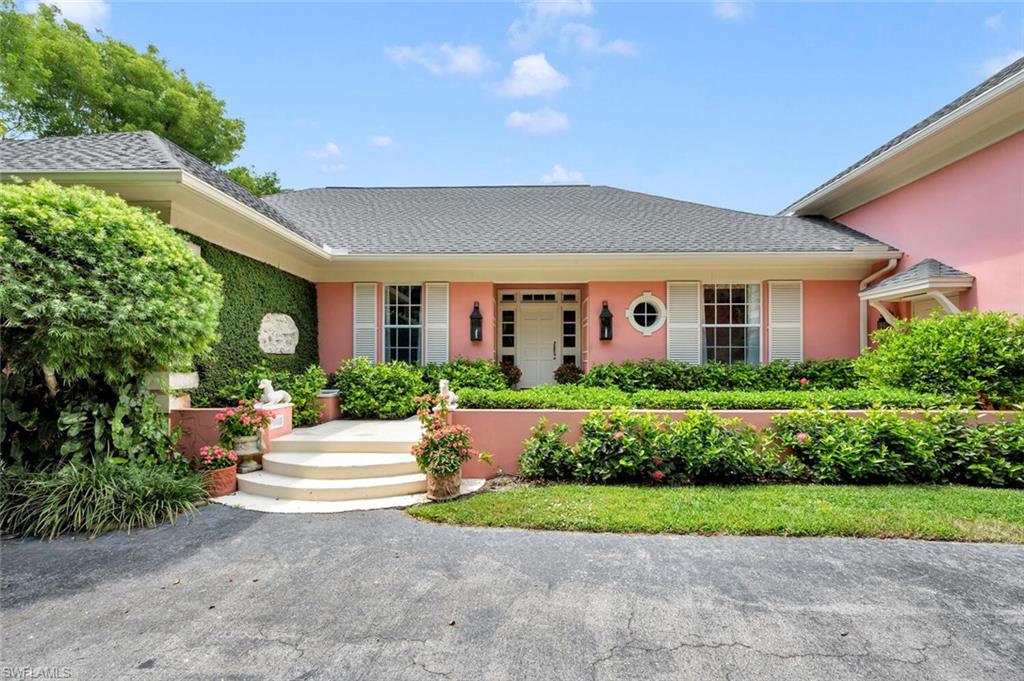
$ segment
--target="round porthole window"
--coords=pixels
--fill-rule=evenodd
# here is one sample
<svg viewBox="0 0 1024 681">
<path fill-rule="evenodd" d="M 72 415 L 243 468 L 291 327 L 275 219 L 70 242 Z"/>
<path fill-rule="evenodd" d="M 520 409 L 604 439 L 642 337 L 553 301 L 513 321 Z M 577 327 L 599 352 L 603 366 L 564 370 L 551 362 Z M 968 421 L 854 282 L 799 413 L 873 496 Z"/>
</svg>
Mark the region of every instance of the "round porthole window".
<svg viewBox="0 0 1024 681">
<path fill-rule="evenodd" d="M 627 309 L 626 315 L 631 325 L 644 335 L 650 335 L 665 323 L 665 310 L 663 302 L 648 291 L 631 302 Z"/>
</svg>

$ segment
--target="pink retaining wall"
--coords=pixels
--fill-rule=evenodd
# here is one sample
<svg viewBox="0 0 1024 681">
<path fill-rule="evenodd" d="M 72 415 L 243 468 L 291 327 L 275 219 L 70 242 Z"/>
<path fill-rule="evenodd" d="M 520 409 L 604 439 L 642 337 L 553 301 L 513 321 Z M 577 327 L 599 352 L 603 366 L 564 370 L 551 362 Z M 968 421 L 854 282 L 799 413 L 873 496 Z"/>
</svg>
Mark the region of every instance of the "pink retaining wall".
<svg viewBox="0 0 1024 681">
<path fill-rule="evenodd" d="M 567 443 L 575 443 L 580 437 L 579 423 L 592 412 L 588 410 L 459 410 L 450 412 L 451 423 L 468 426 L 471 430 L 475 449 L 492 453 L 492 466 L 479 461 L 465 463 L 462 470 L 463 476 L 477 478 L 484 477 L 489 478 L 501 473 L 518 473 L 518 459 L 522 452 L 524 440 L 530 437 L 530 429 L 537 424 L 540 418 L 546 418 L 549 424 L 564 424 L 570 426 L 565 438 Z M 714 413 L 725 418 L 738 418 L 744 423 L 759 429 L 769 426 L 773 416 L 787 412 L 787 410 L 715 410 Z M 974 420 L 1006 418 L 1014 420 L 1019 412 L 978 411 L 974 413 Z M 687 411 L 651 411 L 647 413 L 667 415 L 672 421 L 686 418 Z M 843 413 L 859 417 L 866 413 L 862 410 L 844 410 Z M 921 415 L 920 411 L 907 411 L 906 415 Z"/>
<path fill-rule="evenodd" d="M 351 283 L 330 283 L 316 283 L 317 293 L 319 358 L 321 367 L 328 373 L 335 371 L 342 360 L 352 357 L 353 332 L 352 323 L 353 288 Z"/>
<path fill-rule="evenodd" d="M 896 271 L 905 269 L 925 258 L 934 258 L 976 276 L 974 287 L 960 298 L 961 309 L 1005 310 L 1024 315 L 1024 132 L 1020 132 L 916 181 L 836 218 L 840 222 L 888 243 L 906 252 Z"/>
<path fill-rule="evenodd" d="M 220 432 L 215 416 L 223 408 L 189 408 L 171 411 L 168 415 L 171 429 L 181 428 L 180 436 L 175 447 L 187 457 L 197 456 L 201 447 L 219 444 Z M 271 451 L 270 442 L 274 439 L 292 432 L 292 405 L 271 408 L 276 417 L 282 417 L 282 424 L 264 431 L 263 442 L 265 451 Z"/>
</svg>

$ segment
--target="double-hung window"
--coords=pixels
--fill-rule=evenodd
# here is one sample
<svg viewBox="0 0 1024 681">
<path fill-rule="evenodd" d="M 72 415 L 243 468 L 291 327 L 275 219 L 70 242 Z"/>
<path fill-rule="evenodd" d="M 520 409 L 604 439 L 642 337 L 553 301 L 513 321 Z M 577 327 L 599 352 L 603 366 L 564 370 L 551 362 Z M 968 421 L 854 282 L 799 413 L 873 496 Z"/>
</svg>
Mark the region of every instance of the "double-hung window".
<svg viewBox="0 0 1024 681">
<path fill-rule="evenodd" d="M 703 287 L 703 325 L 704 329 L 703 346 L 703 360 L 727 363 L 745 363 L 755 365 L 759 364 L 760 358 L 761 320 L 761 307 L 760 284 L 710 284 Z"/>
<path fill-rule="evenodd" d="M 386 361 L 400 361 L 416 364 L 421 364 L 422 348 L 423 313 L 422 306 L 422 287 L 418 285 L 385 285 L 384 290 L 384 357 Z"/>
</svg>

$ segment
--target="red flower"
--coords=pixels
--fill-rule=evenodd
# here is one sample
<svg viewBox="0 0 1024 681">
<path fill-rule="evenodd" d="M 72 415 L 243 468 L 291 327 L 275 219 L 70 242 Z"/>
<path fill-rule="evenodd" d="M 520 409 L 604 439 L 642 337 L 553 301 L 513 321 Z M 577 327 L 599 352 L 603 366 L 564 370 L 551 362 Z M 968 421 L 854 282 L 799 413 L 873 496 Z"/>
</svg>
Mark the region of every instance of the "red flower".
<svg viewBox="0 0 1024 681">
<path fill-rule="evenodd" d="M 624 434 L 622 431 L 616 431 L 613 436 L 616 440 L 620 440 L 623 438 Z"/>
<path fill-rule="evenodd" d="M 810 382 L 809 381 L 806 377 L 802 377 L 799 381 L 801 385 L 806 385 Z"/>
<path fill-rule="evenodd" d="M 801 432 L 796 435 L 796 441 L 799 443 L 804 443 L 811 437 L 806 433 Z"/>
<path fill-rule="evenodd" d="M 659 470 L 655 470 L 652 474 L 651 476 L 656 482 L 660 482 L 664 477 L 664 473 L 663 472 Z"/>
</svg>

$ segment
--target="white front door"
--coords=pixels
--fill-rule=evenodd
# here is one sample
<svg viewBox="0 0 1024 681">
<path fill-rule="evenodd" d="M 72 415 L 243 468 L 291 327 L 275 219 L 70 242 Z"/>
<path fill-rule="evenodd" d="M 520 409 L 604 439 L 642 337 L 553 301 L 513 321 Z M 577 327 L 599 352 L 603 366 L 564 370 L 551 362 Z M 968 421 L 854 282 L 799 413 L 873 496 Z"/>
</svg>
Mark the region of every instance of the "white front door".
<svg viewBox="0 0 1024 681">
<path fill-rule="evenodd" d="M 520 306 L 520 317 L 516 342 L 518 363 L 522 374 L 519 386 L 528 387 L 553 383 L 553 373 L 559 365 L 559 308 L 558 304 L 528 303 Z"/>
</svg>

